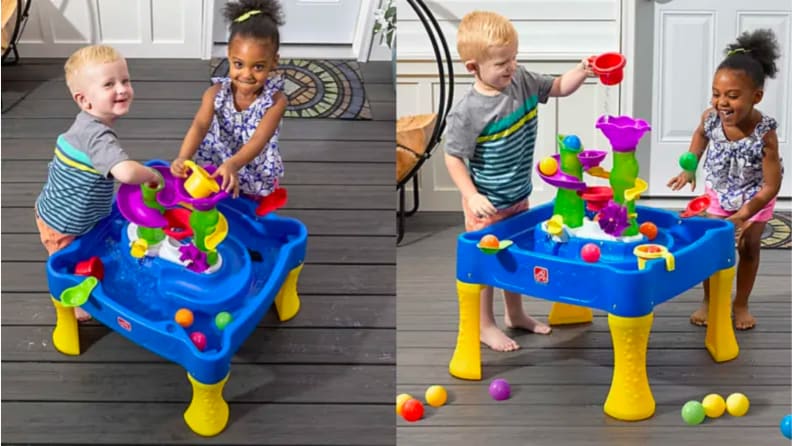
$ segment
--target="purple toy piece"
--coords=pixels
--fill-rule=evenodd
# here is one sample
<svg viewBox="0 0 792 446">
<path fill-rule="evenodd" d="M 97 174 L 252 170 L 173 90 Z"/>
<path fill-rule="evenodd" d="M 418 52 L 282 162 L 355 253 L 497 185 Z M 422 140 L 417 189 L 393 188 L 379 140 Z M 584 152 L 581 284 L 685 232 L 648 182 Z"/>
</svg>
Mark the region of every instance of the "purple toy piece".
<svg viewBox="0 0 792 446">
<path fill-rule="evenodd" d="M 620 236 L 629 224 L 627 212 L 627 207 L 610 200 L 607 205 L 600 210 L 599 215 L 598 223 L 601 229 L 608 234 L 616 237 Z"/>
<path fill-rule="evenodd" d="M 489 386 L 489 393 L 492 398 L 497 401 L 502 401 L 508 399 L 510 396 L 510 386 L 508 382 L 504 379 L 499 378 L 492 381 Z"/>
<path fill-rule="evenodd" d="M 578 158 L 582 165 L 584 170 L 588 170 L 593 167 L 598 166 L 607 155 L 607 151 L 595 150 L 584 150 L 578 154 Z"/>
<path fill-rule="evenodd" d="M 191 197 L 183 187 L 184 179 L 173 176 L 168 166 L 157 165 L 151 167 L 157 170 L 163 177 L 164 186 L 162 190 L 157 193 L 157 202 L 166 208 L 174 208 L 180 203 L 187 203 L 197 210 L 206 210 L 214 208 L 220 200 L 228 197 L 228 193 L 222 190 L 207 197 L 198 199 Z M 145 205 L 140 185 L 122 184 L 119 188 L 116 200 L 119 210 L 126 219 L 140 226 L 161 228 L 167 226 L 167 220 L 160 212 Z M 210 175 L 216 171 L 214 166 L 203 166 Z M 216 178 L 217 183 L 221 185 L 221 178 Z"/>
<path fill-rule="evenodd" d="M 603 115 L 597 121 L 595 127 L 601 130 L 609 141 L 612 147 L 615 152 L 631 152 L 635 150 L 639 141 L 645 132 L 651 130 L 650 125 L 645 121 L 641 119 L 637 119 L 627 116 L 621 116 L 615 117 Z"/>
<path fill-rule="evenodd" d="M 575 190 L 586 190 L 586 184 L 576 177 L 565 173 L 561 171 L 560 167 L 557 170 L 555 174 L 549 176 L 542 173 L 539 167 L 539 162 L 536 165 L 537 172 L 544 181 L 551 185 L 559 188 Z M 555 159 L 559 166 L 560 166 L 560 154 L 555 154 L 550 156 Z"/>
<path fill-rule="evenodd" d="M 190 270 L 201 274 L 209 268 L 205 253 L 201 251 L 195 246 L 191 244 L 186 245 L 179 246 L 179 252 L 181 253 L 179 260 L 184 261 L 188 261 L 192 262 L 186 267 Z"/>
</svg>

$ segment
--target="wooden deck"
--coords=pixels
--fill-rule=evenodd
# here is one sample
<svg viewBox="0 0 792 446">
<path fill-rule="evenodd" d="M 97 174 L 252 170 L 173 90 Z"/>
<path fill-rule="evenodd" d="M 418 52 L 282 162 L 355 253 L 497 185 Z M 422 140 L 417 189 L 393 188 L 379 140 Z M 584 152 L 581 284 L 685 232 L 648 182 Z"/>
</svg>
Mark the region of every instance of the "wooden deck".
<svg viewBox="0 0 792 446">
<path fill-rule="evenodd" d="M 556 327 L 550 337 L 513 332 L 523 349 L 508 354 L 482 349 L 484 379 L 479 382 L 457 380 L 448 374 L 448 364 L 455 346 L 458 314 L 455 286 L 455 238 L 463 230 L 461 214 L 420 213 L 410 219 L 404 241 L 397 251 L 397 350 L 398 354 L 397 393 L 407 392 L 422 399 L 427 386 L 441 384 L 449 390 L 449 404 L 436 409 L 427 406 L 425 419 L 414 423 L 397 420 L 397 444 L 413 446 L 451 444 L 500 446 L 505 445 L 667 445 L 680 444 L 776 445 L 789 444 L 778 431 L 781 418 L 792 411 L 791 336 L 792 286 L 790 282 L 791 250 L 763 250 L 759 275 L 750 306 L 759 323 L 754 330 L 736 333 L 742 351 L 736 361 L 715 364 L 704 347 L 704 329 L 690 325 L 687 318 L 699 303 L 703 291 L 699 286 L 656 308 L 647 359 L 649 379 L 657 405 L 655 416 L 642 422 L 622 422 L 606 416 L 601 409 L 611 383 L 612 351 L 606 315 L 595 311 L 594 323 L 580 326 Z M 741 419 L 726 415 L 698 426 L 686 426 L 679 415 L 685 401 L 699 400 L 712 391 L 726 396 L 734 392 L 744 392 L 752 402 L 749 413 Z M 506 378 L 512 385 L 512 398 L 502 402 L 493 401 L 486 388 L 493 378 Z M 524 303 L 529 312 L 545 320 L 551 303 L 529 298 Z M 497 298 L 496 311 L 502 324 L 502 300 Z"/>
<path fill-rule="evenodd" d="M 67 128 L 77 111 L 62 80 L 62 60 L 25 60 L 17 67 L 2 67 L 2 439 L 5 444 L 118 444 L 395 445 L 393 406 L 395 367 L 395 233 L 393 196 L 395 100 L 390 63 L 363 63 L 362 70 L 374 121 L 285 120 L 281 135 L 281 149 L 286 165 L 284 184 L 290 192 L 288 207 L 282 214 L 298 218 L 309 228 L 308 254 L 298 285 L 303 307 L 295 319 L 281 325 L 270 312 L 236 355 L 224 394 L 231 407 L 231 417 L 225 432 L 205 441 L 191 432 L 181 417 L 192 393 L 183 369 L 150 353 L 95 322 L 80 329 L 85 352 L 79 357 L 62 356 L 50 344 L 55 315 L 48 297 L 44 267 L 46 254 L 37 237 L 31 208 L 43 182 L 56 136 Z M 208 83 L 209 61 L 181 60 L 131 60 L 130 69 L 136 96 L 131 113 L 116 124 L 124 148 L 136 159 L 173 159 Z"/>
</svg>

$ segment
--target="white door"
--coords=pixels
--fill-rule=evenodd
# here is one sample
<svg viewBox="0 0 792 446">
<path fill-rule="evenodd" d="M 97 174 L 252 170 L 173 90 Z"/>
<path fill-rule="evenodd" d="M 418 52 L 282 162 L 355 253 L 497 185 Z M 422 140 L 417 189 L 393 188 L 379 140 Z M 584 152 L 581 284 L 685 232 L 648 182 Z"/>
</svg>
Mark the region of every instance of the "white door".
<svg viewBox="0 0 792 446">
<path fill-rule="evenodd" d="M 712 77 L 717 66 L 723 60 L 723 49 L 744 31 L 762 28 L 774 29 L 781 48 L 781 58 L 777 61 L 778 71 L 775 79 L 766 79 L 763 101 L 756 107 L 778 120 L 779 151 L 783 155 L 786 178 L 782 185 L 781 197 L 792 197 L 792 144 L 790 140 L 792 125 L 790 106 L 792 99 L 792 2 L 785 0 L 674 0 L 655 3 L 654 20 L 654 66 L 651 145 L 650 182 L 650 193 L 655 196 L 690 196 L 702 193 L 700 186 L 694 193 L 688 187 L 674 194 L 666 186 L 667 181 L 679 172 L 678 157 L 688 149 L 692 133 L 709 103 Z"/>
<path fill-rule="evenodd" d="M 202 17 L 203 0 L 31 0 L 32 2 L 29 21 L 19 42 L 19 51 L 22 58 L 41 57 L 66 57 L 80 47 L 92 44 L 106 44 L 115 47 L 127 58 L 201 58 L 204 38 Z"/>
</svg>

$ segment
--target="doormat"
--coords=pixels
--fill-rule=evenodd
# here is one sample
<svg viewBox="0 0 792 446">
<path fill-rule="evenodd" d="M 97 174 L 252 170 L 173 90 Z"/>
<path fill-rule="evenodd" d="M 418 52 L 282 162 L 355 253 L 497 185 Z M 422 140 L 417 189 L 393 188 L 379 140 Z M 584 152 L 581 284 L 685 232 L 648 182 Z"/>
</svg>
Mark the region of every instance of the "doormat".
<svg viewBox="0 0 792 446">
<path fill-rule="evenodd" d="M 762 248 L 773 249 L 790 249 L 792 246 L 792 213 L 784 212 L 776 212 L 773 217 L 766 225 L 762 234 L 761 244 Z"/>
<path fill-rule="evenodd" d="M 362 80 L 358 63 L 353 61 L 331 60 L 281 59 L 277 70 L 284 76 L 285 92 L 289 101 L 284 117 L 295 118 L 321 118 L 355 120 L 371 120 L 371 110 Z M 212 77 L 223 77 L 228 75 L 228 61 L 224 58 L 218 62 L 212 72 Z"/>
</svg>

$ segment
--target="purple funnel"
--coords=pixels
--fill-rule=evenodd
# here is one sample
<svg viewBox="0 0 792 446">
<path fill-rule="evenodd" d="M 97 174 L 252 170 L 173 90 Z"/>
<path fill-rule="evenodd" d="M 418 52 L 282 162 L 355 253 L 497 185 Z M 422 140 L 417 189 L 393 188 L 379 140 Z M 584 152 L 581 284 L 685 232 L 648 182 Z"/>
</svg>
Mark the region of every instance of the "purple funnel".
<svg viewBox="0 0 792 446">
<path fill-rule="evenodd" d="M 610 143 L 615 152 L 631 152 L 635 150 L 644 133 L 652 129 L 646 121 L 641 119 L 637 119 L 627 116 L 620 116 L 614 117 L 603 115 L 597 121 L 595 127 L 601 130 Z"/>
</svg>

